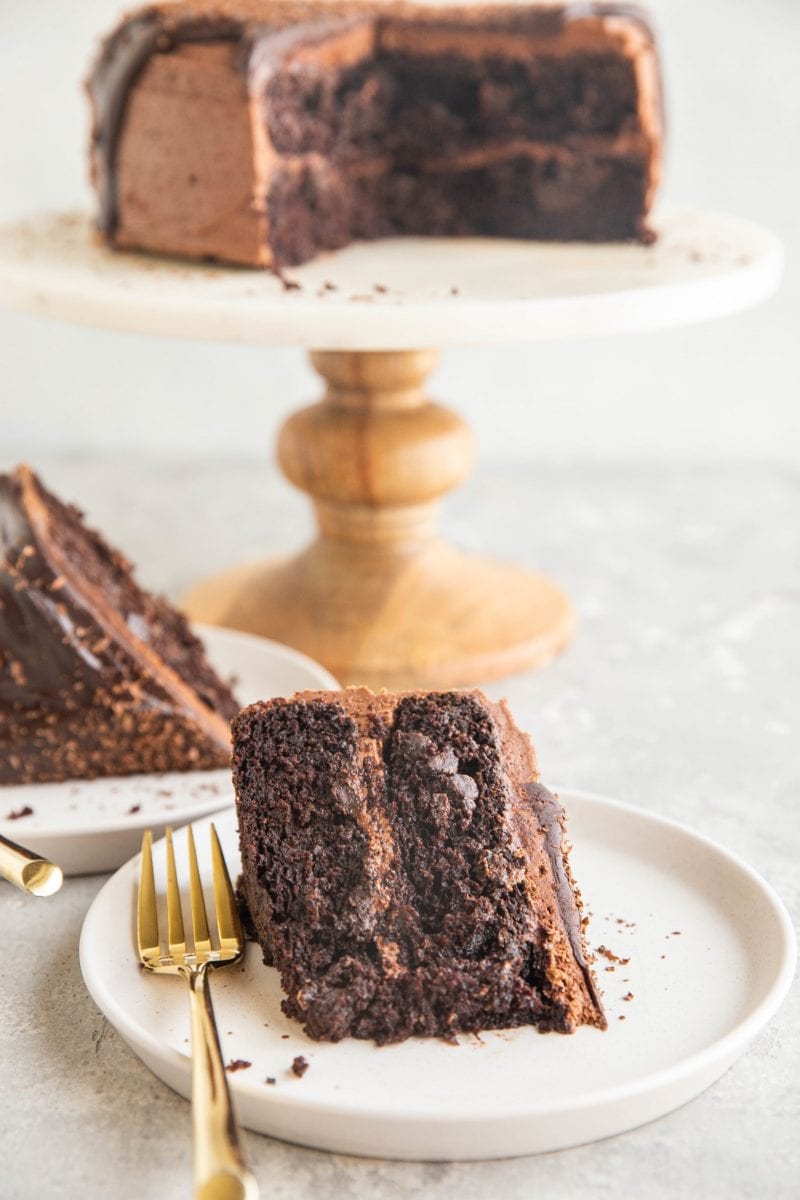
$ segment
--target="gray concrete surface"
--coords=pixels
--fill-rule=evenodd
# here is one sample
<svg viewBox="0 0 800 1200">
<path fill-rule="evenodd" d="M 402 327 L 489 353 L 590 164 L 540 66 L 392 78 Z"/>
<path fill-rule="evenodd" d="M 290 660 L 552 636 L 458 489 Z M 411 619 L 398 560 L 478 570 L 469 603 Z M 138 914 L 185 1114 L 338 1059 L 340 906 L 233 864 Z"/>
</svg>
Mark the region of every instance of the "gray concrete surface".
<svg viewBox="0 0 800 1200">
<path fill-rule="evenodd" d="M 757 466 L 521 466 L 496 461 L 482 463 L 473 481 L 446 504 L 446 532 L 465 546 L 489 549 L 547 570 L 570 590 L 581 617 L 576 644 L 551 667 L 491 688 L 506 695 L 537 743 L 545 779 L 607 794 L 686 821 L 742 855 L 773 884 L 797 916 L 800 844 L 797 718 L 800 707 L 800 479 L 787 470 Z M 103 878 L 70 879 L 56 899 L 36 901 L 0 885 L 0 1196 L 5 1200 L 179 1197 L 190 1195 L 190 1107 L 150 1074 L 97 1012 L 84 989 L 76 959 L 82 917 Z M 307 1151 L 248 1134 L 248 1150 L 266 1199 L 479 1200 L 580 1200 L 624 1196 L 652 1200 L 793 1199 L 800 1179 L 798 988 L 750 1051 L 718 1083 L 685 1108 L 647 1127 L 598 1144 L 535 1158 L 472 1164 L 403 1164 L 364 1161 Z M 303 502 L 272 471 L 251 462 L 205 465 L 127 460 L 52 459 L 36 463 L 55 488 L 85 504 L 94 519 L 138 561 L 145 581 L 177 594 L 197 573 L 251 554 L 294 546 L 311 527 Z"/>
</svg>

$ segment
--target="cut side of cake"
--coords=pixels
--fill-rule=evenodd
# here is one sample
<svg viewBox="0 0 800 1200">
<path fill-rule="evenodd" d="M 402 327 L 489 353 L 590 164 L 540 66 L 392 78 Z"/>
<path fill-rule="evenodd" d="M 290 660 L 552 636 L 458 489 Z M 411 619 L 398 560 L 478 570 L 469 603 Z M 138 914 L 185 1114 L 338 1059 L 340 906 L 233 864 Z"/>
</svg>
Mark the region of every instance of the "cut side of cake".
<svg viewBox="0 0 800 1200">
<path fill-rule="evenodd" d="M 620 3 L 482 5 L 351 3 L 323 0 L 180 0 L 130 14 L 105 43 L 88 83 L 93 109 L 92 172 L 100 203 L 100 228 L 113 246 L 280 269 L 358 240 L 400 235 L 478 236 L 589 241 L 650 239 L 647 217 L 659 179 L 662 137 L 659 72 L 652 31 L 640 10 Z"/>
<path fill-rule="evenodd" d="M 240 708 L 230 690 L 210 666 L 203 647 L 178 610 L 139 587 L 125 558 L 85 525 L 80 511 L 53 496 L 26 465 L 9 475 L 0 475 L 0 783 L 29 783 L 104 776 L 226 767 L 230 759 L 230 720 Z"/>
<path fill-rule="evenodd" d="M 384 1044 L 416 1035 L 454 1036 L 457 1032 L 531 1025 L 543 1031 L 574 1032 L 580 1025 L 607 1026 L 587 957 L 579 898 L 571 877 L 563 842 L 564 814 L 556 798 L 540 785 L 532 743 L 515 725 L 506 705 L 493 703 L 480 692 L 373 694 L 362 688 L 339 693 L 302 693 L 290 700 L 267 701 L 245 708 L 234 721 L 233 763 L 242 856 L 241 897 L 266 962 L 278 968 L 285 993 L 284 1010 L 317 1039 L 368 1038 Z"/>
</svg>

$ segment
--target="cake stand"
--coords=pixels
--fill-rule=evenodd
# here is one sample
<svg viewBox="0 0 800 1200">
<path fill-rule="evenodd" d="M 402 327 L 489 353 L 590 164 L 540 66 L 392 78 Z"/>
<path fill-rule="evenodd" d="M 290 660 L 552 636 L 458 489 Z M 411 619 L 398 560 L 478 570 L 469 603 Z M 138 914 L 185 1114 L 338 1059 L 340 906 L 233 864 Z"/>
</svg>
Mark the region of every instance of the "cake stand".
<svg viewBox="0 0 800 1200">
<path fill-rule="evenodd" d="M 0 226 L 0 300 L 29 312 L 109 329 L 182 338 L 307 347 L 326 388 L 323 400 L 290 416 L 279 434 L 278 459 L 286 477 L 312 497 L 319 533 L 310 546 L 291 558 L 236 567 L 197 584 L 184 604 L 193 619 L 266 635 L 307 652 L 343 681 L 390 687 L 462 685 L 537 666 L 566 646 L 574 627 L 569 600 L 553 582 L 522 568 L 461 552 L 437 536 L 438 500 L 468 475 L 474 458 L 471 432 L 459 415 L 428 400 L 423 386 L 440 346 L 506 344 L 631 332 L 683 325 L 733 313 L 764 299 L 778 286 L 782 248 L 773 235 L 752 224 L 721 214 L 687 210 L 662 217 L 655 246 L 551 244 L 496 240 L 401 239 L 353 246 L 277 277 L 267 273 L 111 253 L 95 240 L 86 216 L 62 214 Z"/>
</svg>

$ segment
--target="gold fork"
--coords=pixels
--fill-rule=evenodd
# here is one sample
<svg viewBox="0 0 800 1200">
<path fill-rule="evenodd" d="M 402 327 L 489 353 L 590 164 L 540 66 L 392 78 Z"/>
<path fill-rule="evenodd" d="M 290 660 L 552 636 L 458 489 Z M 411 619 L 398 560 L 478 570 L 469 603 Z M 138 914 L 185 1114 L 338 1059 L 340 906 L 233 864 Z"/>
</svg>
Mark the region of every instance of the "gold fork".
<svg viewBox="0 0 800 1200">
<path fill-rule="evenodd" d="M 189 981 L 192 1031 L 192 1099 L 195 1193 L 197 1200 L 259 1200 L 256 1179 L 246 1167 L 234 1118 L 207 979 L 209 968 L 237 963 L 244 954 L 245 943 L 231 882 L 214 825 L 210 829 L 218 947 L 212 945 L 192 829 L 187 827 L 190 899 L 193 933 L 191 949 L 185 936 L 171 827 L 166 829 L 168 951 L 162 954 L 153 867 L 151 831 L 147 830 L 143 839 L 137 913 L 137 934 L 139 954 L 143 967 L 152 972 L 182 975 Z"/>
</svg>

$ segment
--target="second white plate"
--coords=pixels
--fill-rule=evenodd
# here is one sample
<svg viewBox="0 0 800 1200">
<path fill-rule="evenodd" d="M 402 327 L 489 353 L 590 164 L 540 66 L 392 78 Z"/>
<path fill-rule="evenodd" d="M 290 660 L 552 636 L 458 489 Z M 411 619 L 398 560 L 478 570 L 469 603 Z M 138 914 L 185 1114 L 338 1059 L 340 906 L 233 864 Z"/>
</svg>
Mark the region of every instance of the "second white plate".
<svg viewBox="0 0 800 1200">
<path fill-rule="evenodd" d="M 335 1045 L 312 1042 L 280 1009 L 281 993 L 276 970 L 263 967 L 257 946 L 249 946 L 244 967 L 217 971 L 212 986 L 225 1059 L 245 1063 L 230 1076 L 240 1120 L 251 1129 L 320 1149 L 372 1156 L 426 1160 L 491 1158 L 553 1150 L 623 1132 L 665 1114 L 700 1093 L 732 1064 L 774 1013 L 788 989 L 795 967 L 795 940 L 789 918 L 772 889 L 739 859 L 696 833 L 650 813 L 586 794 L 561 792 L 569 816 L 575 874 L 591 913 L 589 944 L 599 952 L 596 968 L 609 1022 L 607 1033 L 584 1027 L 573 1036 L 541 1035 L 529 1028 L 462 1037 L 456 1046 L 434 1039 L 415 1039 L 383 1048 L 349 1038 Z M 186 988 L 177 979 L 151 977 L 138 969 L 132 931 L 139 858 L 127 863 L 99 892 L 85 920 L 80 949 L 82 973 L 94 1001 L 137 1054 L 160 1078 L 184 1096 L 190 1095 L 189 1016 Z M 215 819 L 232 876 L 240 869 L 234 813 L 228 810 Z M 195 826 L 203 873 L 209 877 L 208 840 L 202 822 Z M 311 1065 L 300 1079 L 289 1069 L 297 1054 Z M 156 876 L 163 880 L 164 842 L 155 847 Z M 184 837 L 176 841 L 182 873 L 186 875 Z"/>
<path fill-rule="evenodd" d="M 0 833 L 57 862 L 67 876 L 114 870 L 137 852 L 145 827 L 160 835 L 167 824 L 183 824 L 234 803 L 230 770 L 127 776 L 44 784 L 0 786 Z M 264 638 L 211 626 L 195 626 L 220 677 L 235 679 L 234 691 L 242 704 L 308 689 L 338 689 L 338 683 L 322 666 L 298 651 Z"/>
</svg>

